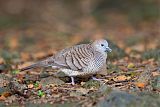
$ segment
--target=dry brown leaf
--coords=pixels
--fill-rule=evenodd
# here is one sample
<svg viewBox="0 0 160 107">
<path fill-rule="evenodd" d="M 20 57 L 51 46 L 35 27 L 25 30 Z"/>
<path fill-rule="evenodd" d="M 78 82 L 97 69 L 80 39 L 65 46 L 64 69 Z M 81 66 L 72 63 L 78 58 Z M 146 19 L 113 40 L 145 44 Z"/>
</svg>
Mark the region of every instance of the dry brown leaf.
<svg viewBox="0 0 160 107">
<path fill-rule="evenodd" d="M 119 67 L 122 71 L 127 72 L 128 70 L 129 69 L 124 66 L 119 66 Z"/>
<path fill-rule="evenodd" d="M 16 77 L 19 82 L 23 82 L 24 77 L 25 76 L 21 74 L 17 74 Z"/>
<path fill-rule="evenodd" d="M 147 85 L 146 84 L 141 82 L 138 82 L 134 83 L 137 87 L 142 88 L 143 88 Z"/>
<path fill-rule="evenodd" d="M 124 75 L 119 75 L 121 76 L 118 76 L 112 79 L 117 82 L 118 81 L 122 81 L 129 80 L 131 77 L 128 76 L 128 77 Z"/>
<path fill-rule="evenodd" d="M 84 82 L 79 83 L 81 84 L 82 87 L 85 83 L 86 82 Z"/>
<path fill-rule="evenodd" d="M 155 76 L 159 76 L 160 74 L 160 73 L 156 72 L 152 72 L 152 74 L 155 78 Z"/>
<path fill-rule="evenodd" d="M 36 86 L 35 89 L 38 90 L 42 88 L 42 85 L 40 83 L 37 88 Z"/>
<path fill-rule="evenodd" d="M 30 89 L 31 89 L 35 86 L 32 84 L 28 84 L 27 88 L 28 87 Z"/>
<path fill-rule="evenodd" d="M 11 93 L 9 92 L 5 92 L 2 94 L 4 97 L 8 97 L 11 96 Z"/>
<path fill-rule="evenodd" d="M 1 95 L 0 97 L 0 101 L 3 101 L 7 98 L 5 96 Z"/>
<path fill-rule="evenodd" d="M 144 65 L 146 65 L 150 63 L 148 60 L 146 60 L 141 63 Z"/>
</svg>

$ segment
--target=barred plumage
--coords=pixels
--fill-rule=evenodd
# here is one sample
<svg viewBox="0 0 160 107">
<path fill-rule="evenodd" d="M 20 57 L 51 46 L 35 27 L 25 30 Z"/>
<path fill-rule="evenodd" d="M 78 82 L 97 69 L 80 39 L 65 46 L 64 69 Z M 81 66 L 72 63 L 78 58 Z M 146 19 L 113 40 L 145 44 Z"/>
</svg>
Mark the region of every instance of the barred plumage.
<svg viewBox="0 0 160 107">
<path fill-rule="evenodd" d="M 54 68 L 58 68 L 67 75 L 72 77 L 72 80 L 74 80 L 73 77 L 73 76 L 86 75 L 90 74 L 94 74 L 105 69 L 106 63 L 107 54 L 106 53 L 107 51 L 111 51 L 111 50 L 108 46 L 108 42 L 105 40 L 97 40 L 92 43 L 88 44 L 84 44 L 78 45 L 68 48 L 62 50 L 53 56 L 48 58 L 47 59 L 36 63 L 32 65 L 25 68 L 21 69 L 21 71 L 36 67 L 42 67 L 51 66 Z M 73 83 L 75 81 L 72 81 L 72 85 Z"/>
</svg>

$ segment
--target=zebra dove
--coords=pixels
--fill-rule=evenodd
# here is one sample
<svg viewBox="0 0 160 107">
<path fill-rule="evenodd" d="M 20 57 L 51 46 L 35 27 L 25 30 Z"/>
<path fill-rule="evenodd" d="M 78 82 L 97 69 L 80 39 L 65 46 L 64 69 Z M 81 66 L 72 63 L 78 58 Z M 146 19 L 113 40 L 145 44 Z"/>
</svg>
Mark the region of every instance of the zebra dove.
<svg viewBox="0 0 160 107">
<path fill-rule="evenodd" d="M 62 50 L 53 56 L 50 57 L 42 61 L 40 61 L 34 64 L 27 67 L 21 69 L 21 71 L 22 71 L 37 67 L 48 67 L 50 66 L 54 69 L 58 69 L 63 72 L 67 75 L 71 77 L 72 83 L 74 86 L 74 78 L 75 76 L 92 75 L 97 73 L 98 72 L 106 69 L 106 65 L 107 53 L 113 51 L 109 48 L 108 43 L 106 40 L 100 39 L 88 44 L 83 44 L 70 47 Z"/>
</svg>

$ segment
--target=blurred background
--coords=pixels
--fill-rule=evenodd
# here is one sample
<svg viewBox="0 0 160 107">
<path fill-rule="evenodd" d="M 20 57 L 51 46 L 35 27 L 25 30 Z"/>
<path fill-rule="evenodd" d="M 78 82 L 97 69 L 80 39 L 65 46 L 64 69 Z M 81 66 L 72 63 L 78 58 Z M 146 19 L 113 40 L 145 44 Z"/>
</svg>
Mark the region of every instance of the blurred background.
<svg viewBox="0 0 160 107">
<path fill-rule="evenodd" d="M 160 1 L 158 0 L 0 0 L 0 52 L 3 53 L 3 51 L 12 52 L 17 52 L 24 59 L 30 59 L 28 54 L 33 53 L 37 53 L 34 57 L 40 56 L 44 56 L 48 51 L 48 54 L 55 53 L 53 52 L 68 46 L 82 42 L 93 40 L 99 38 L 103 38 L 107 39 L 111 41 L 120 48 L 124 50 L 124 52 L 129 54 L 133 50 L 141 53 L 145 51 L 152 50 L 160 48 Z"/>
</svg>

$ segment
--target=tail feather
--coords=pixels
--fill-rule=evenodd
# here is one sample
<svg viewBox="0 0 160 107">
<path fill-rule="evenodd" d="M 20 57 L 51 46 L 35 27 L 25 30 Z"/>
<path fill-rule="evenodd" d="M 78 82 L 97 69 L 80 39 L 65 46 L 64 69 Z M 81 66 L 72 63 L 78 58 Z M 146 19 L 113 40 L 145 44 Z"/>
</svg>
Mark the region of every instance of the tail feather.
<svg viewBox="0 0 160 107">
<path fill-rule="evenodd" d="M 53 56 L 48 58 L 47 59 L 36 63 L 21 69 L 20 70 L 20 71 L 24 71 L 30 69 L 40 67 L 48 67 L 54 65 L 54 57 Z"/>
<path fill-rule="evenodd" d="M 40 67 L 46 67 L 50 66 L 46 63 L 46 59 L 45 61 L 41 61 L 31 65 L 23 68 L 19 70 L 22 71 L 29 70 L 30 69 Z"/>
<path fill-rule="evenodd" d="M 39 67 L 37 63 L 36 63 L 34 64 L 33 64 L 29 66 L 25 67 L 19 70 L 22 71 L 29 70 L 30 69 Z"/>
</svg>

